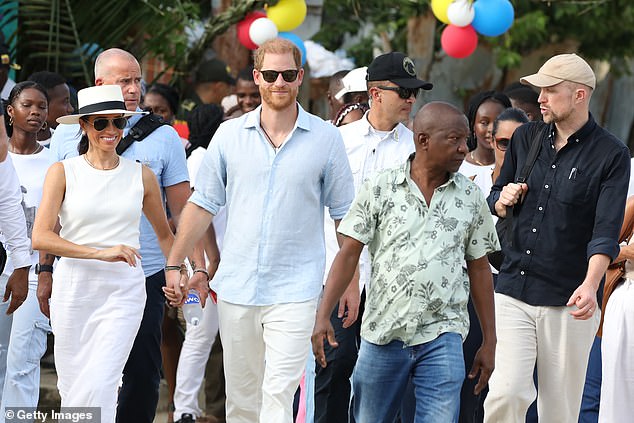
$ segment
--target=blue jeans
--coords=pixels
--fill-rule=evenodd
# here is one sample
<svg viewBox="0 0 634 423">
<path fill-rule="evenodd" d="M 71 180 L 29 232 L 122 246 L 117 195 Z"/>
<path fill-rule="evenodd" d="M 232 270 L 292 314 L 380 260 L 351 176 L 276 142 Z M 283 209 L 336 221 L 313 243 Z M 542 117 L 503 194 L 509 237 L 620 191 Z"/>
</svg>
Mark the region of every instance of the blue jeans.
<svg viewBox="0 0 634 423">
<path fill-rule="evenodd" d="M 451 422 L 456 419 L 459 406 L 461 385 L 465 375 L 461 336 L 456 333 L 444 333 L 434 340 L 423 344 L 407 347 L 400 341 L 393 341 L 386 345 L 375 345 L 362 339 L 358 360 L 353 375 L 354 398 L 353 402 L 354 416 L 357 423 L 392 423 L 399 409 L 408 381 L 412 381 L 416 399 L 415 423 L 432 422 Z"/>
<path fill-rule="evenodd" d="M 0 405 L 0 423 L 4 423 L 5 419 L 4 406 L 36 407 L 39 399 L 40 377 L 40 360 L 46 351 L 47 341 L 47 333 L 51 331 L 48 318 L 41 313 L 36 296 L 37 282 L 29 281 L 29 287 L 26 301 L 11 315 L 7 316 L 6 312 L 9 302 L 0 302 Z M 3 274 L 0 278 L 0 292 L 4 293 L 8 276 Z"/>
<path fill-rule="evenodd" d="M 596 423 L 598 420 L 600 397 L 601 390 L 602 374 L 601 338 L 595 337 L 592 348 L 590 352 L 589 360 L 580 411 L 578 423 Z"/>
</svg>

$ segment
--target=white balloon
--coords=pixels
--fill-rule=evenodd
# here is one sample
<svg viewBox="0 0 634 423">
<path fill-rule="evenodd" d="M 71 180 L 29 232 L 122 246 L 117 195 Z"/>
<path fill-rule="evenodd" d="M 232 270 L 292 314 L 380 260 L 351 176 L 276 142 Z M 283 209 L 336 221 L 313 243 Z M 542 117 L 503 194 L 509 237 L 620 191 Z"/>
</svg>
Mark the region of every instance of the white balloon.
<svg viewBox="0 0 634 423">
<path fill-rule="evenodd" d="M 249 36 L 255 45 L 260 45 L 269 40 L 277 37 L 278 33 L 278 29 L 273 21 L 267 18 L 262 17 L 257 19 L 252 22 L 249 28 Z"/>
<path fill-rule="evenodd" d="M 447 16 L 450 23 L 457 26 L 462 27 L 468 26 L 473 21 L 475 14 L 472 4 L 465 0 L 457 0 L 448 6 L 447 11 Z"/>
</svg>

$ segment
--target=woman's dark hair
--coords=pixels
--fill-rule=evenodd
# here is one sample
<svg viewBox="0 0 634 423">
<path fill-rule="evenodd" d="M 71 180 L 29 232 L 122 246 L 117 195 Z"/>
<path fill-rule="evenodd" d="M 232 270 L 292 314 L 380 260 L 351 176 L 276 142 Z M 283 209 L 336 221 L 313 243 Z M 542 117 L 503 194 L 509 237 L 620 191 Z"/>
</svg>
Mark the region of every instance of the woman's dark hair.
<svg viewBox="0 0 634 423">
<path fill-rule="evenodd" d="M 33 81 L 23 81 L 15 85 L 11 91 L 8 98 L 4 103 L 4 110 L 6 110 L 7 106 L 13 104 L 19 96 L 24 90 L 33 88 L 39 91 L 43 94 L 46 99 L 48 106 L 49 97 L 44 87 L 38 83 Z M 8 137 L 12 136 L 13 129 L 12 125 L 9 125 L 9 119 L 7 116 L 5 119 L 5 125 Z"/>
<path fill-rule="evenodd" d="M 486 91 L 475 94 L 469 101 L 468 106 L 467 116 L 469 124 L 469 136 L 467 140 L 467 143 L 469 151 L 475 150 L 477 146 L 477 141 L 474 130 L 476 114 L 480 106 L 487 101 L 492 101 L 501 105 L 505 108 L 512 108 L 510 100 L 505 94 L 494 91 Z"/>
<path fill-rule="evenodd" d="M 160 83 L 154 83 L 147 89 L 146 95 L 150 93 L 155 93 L 163 97 L 167 102 L 170 108 L 173 115 L 176 115 L 179 105 L 179 99 L 180 97 L 178 91 L 172 86 Z"/>
<path fill-rule="evenodd" d="M 503 110 L 501 114 L 495 119 L 493 126 L 492 132 L 493 136 L 495 136 L 500 122 L 506 121 L 510 121 L 519 123 L 523 124 L 529 122 L 529 118 L 523 110 L 516 108 L 508 108 Z"/>
<path fill-rule="evenodd" d="M 190 132 L 189 137 L 190 146 L 186 147 L 186 155 L 188 158 L 192 151 L 199 147 L 207 148 L 211 139 L 222 122 L 224 117 L 224 113 L 223 108 L 215 104 L 201 104 L 194 108 L 187 118 L 187 124 Z"/>
<path fill-rule="evenodd" d="M 78 150 L 79 155 L 85 154 L 88 151 L 89 143 L 88 137 L 86 133 L 82 131 L 81 134 L 81 138 L 77 148 Z M 84 120 L 83 117 L 82 120 Z"/>
</svg>

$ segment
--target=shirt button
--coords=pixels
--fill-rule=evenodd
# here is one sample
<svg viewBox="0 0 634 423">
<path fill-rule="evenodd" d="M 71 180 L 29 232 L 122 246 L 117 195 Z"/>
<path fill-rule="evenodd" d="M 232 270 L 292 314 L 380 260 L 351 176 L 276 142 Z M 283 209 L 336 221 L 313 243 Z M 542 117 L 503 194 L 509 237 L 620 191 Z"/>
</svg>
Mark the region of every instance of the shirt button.
<svg viewBox="0 0 634 423">
<path fill-rule="evenodd" d="M 534 233 L 538 231 L 537 230 L 536 228 L 532 228 L 532 232 Z"/>
<path fill-rule="evenodd" d="M 526 274 L 525 273 L 524 271 L 520 271 L 520 273 L 522 276 Z"/>
<path fill-rule="evenodd" d="M 526 254 L 530 255 L 531 254 L 531 250 L 526 250 Z"/>
<path fill-rule="evenodd" d="M 538 209 L 539 211 L 543 211 L 543 207 L 539 206 Z"/>
<path fill-rule="evenodd" d="M 556 167 L 557 166 L 553 164 L 551 167 L 551 168 L 555 169 Z"/>
<path fill-rule="evenodd" d="M 549 185 L 547 184 L 543 187 L 546 189 L 550 188 L 549 187 Z"/>
</svg>

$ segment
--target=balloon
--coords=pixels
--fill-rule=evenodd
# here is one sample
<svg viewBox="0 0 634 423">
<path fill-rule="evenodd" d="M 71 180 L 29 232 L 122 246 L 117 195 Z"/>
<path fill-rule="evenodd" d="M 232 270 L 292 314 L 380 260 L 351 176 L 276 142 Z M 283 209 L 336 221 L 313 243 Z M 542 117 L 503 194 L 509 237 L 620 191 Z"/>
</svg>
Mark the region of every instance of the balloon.
<svg viewBox="0 0 634 423">
<path fill-rule="evenodd" d="M 258 46 L 269 40 L 277 37 L 278 33 L 277 27 L 275 25 L 270 19 L 266 18 L 258 18 L 253 21 L 250 26 L 249 31 L 249 35 L 253 43 L 254 43 Z"/>
<path fill-rule="evenodd" d="M 290 31 L 301 25 L 305 18 L 307 13 L 307 8 L 305 0 L 280 0 L 276 5 L 267 8 L 267 17 L 273 21 L 280 32 L 286 31 Z"/>
<path fill-rule="evenodd" d="M 306 48 L 303 42 L 300 37 L 293 33 L 287 32 L 281 32 L 277 35 L 281 38 L 284 38 L 294 43 L 300 50 L 302 54 L 302 66 L 304 66 L 306 62 Z"/>
<path fill-rule="evenodd" d="M 456 58 L 465 58 L 473 53 L 477 46 L 478 40 L 477 33 L 471 25 L 464 27 L 460 27 L 453 25 L 448 25 L 443 31 L 441 37 L 441 45 L 444 51 L 450 56 Z"/>
<path fill-rule="evenodd" d="M 444 23 L 449 24 L 449 20 L 447 16 L 447 10 L 449 6 L 454 0 L 431 0 L 431 6 L 432 10 L 437 19 Z"/>
<path fill-rule="evenodd" d="M 462 27 L 469 25 L 473 21 L 475 13 L 473 6 L 466 0 L 458 0 L 448 6 L 447 12 L 447 16 L 450 23 L 457 26 Z"/>
<path fill-rule="evenodd" d="M 251 39 L 249 35 L 249 30 L 251 25 L 253 21 L 259 18 L 265 18 L 266 14 L 262 12 L 253 12 L 246 15 L 244 19 L 237 24 L 237 35 L 238 39 L 242 45 L 249 49 L 253 50 L 259 47 Z"/>
<path fill-rule="evenodd" d="M 475 16 L 471 24 L 477 32 L 486 36 L 498 36 L 504 33 L 512 26 L 514 18 L 514 10 L 512 4 L 507 0 L 477 0 L 473 5 Z"/>
</svg>

